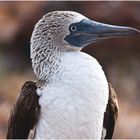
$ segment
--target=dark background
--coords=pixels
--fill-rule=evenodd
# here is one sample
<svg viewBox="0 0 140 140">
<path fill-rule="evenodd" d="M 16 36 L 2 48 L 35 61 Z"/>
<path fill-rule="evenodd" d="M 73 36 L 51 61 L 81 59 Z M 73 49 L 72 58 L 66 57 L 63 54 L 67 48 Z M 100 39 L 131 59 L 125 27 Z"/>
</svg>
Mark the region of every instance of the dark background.
<svg viewBox="0 0 140 140">
<path fill-rule="evenodd" d="M 47 2 L 0 2 L 0 138 L 5 138 L 5 134 L 7 129 L 7 122 L 9 113 L 12 106 L 16 97 L 19 92 L 21 87 L 25 81 L 30 80 L 36 79 L 31 67 L 29 52 L 30 48 L 30 38 L 33 28 L 35 24 L 44 14 L 54 10 L 71 10 L 79 12 L 90 18 L 101 22 L 118 25 L 132 26 L 140 30 L 140 2 L 124 2 L 120 1 L 114 2 L 109 1 L 105 2 L 98 1 L 96 2 L 92 1 L 88 2 L 73 1 L 69 2 L 65 1 L 49 1 Z M 107 76 L 108 81 L 112 84 L 118 94 L 119 100 L 120 111 L 115 130 L 114 138 L 140 138 L 140 91 L 139 93 L 140 85 L 140 36 L 136 36 L 132 37 L 127 37 L 112 39 L 105 40 L 91 45 L 82 50 L 93 56 L 99 61 L 103 68 Z"/>
</svg>

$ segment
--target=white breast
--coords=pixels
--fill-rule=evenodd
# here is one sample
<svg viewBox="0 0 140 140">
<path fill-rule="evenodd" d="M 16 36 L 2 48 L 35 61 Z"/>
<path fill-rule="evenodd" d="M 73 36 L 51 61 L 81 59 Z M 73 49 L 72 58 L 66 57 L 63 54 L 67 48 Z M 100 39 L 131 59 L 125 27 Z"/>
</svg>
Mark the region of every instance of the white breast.
<svg viewBox="0 0 140 140">
<path fill-rule="evenodd" d="M 69 52 L 64 54 L 61 58 L 60 65 L 60 70 L 58 74 L 54 77 L 54 81 L 42 90 L 38 90 L 38 94 L 41 95 L 39 102 L 41 106 L 41 112 L 39 120 L 37 125 L 35 138 L 42 138 L 51 139 L 49 138 L 58 139 L 64 139 L 62 138 L 71 139 L 69 138 L 75 139 L 101 138 L 102 127 L 103 123 L 103 118 L 107 103 L 108 99 L 108 84 L 103 71 L 101 67 L 95 59 L 88 55 L 84 53 L 80 52 Z"/>
</svg>

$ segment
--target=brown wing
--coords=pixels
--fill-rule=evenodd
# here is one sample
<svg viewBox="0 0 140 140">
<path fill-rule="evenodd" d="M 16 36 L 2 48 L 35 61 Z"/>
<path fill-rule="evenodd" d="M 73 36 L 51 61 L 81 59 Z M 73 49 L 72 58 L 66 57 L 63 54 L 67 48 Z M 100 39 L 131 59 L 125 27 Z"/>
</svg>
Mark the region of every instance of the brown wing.
<svg viewBox="0 0 140 140">
<path fill-rule="evenodd" d="M 39 97 L 36 92 L 37 86 L 36 88 L 36 83 L 35 83 L 31 81 L 27 81 L 23 86 L 21 90 L 21 92 L 14 105 L 11 111 L 11 113 L 9 119 L 8 126 L 7 139 L 24 139 L 28 138 L 29 133 L 32 128 L 33 128 L 36 123 L 39 113 L 40 107 L 38 102 L 39 98 Z"/>
<path fill-rule="evenodd" d="M 111 84 L 109 84 L 109 98 L 105 114 L 104 115 L 103 130 L 104 131 L 106 131 L 101 134 L 105 136 L 102 136 L 102 138 L 107 139 L 111 139 L 113 135 L 115 124 L 116 121 L 118 116 L 119 107 L 118 106 L 118 101 L 117 96 L 114 89 L 113 88 Z"/>
</svg>

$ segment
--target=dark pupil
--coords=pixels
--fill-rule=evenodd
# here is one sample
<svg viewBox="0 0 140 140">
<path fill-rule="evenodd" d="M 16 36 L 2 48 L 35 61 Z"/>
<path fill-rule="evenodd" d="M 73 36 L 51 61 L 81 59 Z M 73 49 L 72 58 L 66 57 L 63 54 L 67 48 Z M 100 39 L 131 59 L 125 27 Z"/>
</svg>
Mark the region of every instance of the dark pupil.
<svg viewBox="0 0 140 140">
<path fill-rule="evenodd" d="M 71 26 L 71 30 L 74 31 L 76 31 L 76 27 L 75 26 Z"/>
</svg>

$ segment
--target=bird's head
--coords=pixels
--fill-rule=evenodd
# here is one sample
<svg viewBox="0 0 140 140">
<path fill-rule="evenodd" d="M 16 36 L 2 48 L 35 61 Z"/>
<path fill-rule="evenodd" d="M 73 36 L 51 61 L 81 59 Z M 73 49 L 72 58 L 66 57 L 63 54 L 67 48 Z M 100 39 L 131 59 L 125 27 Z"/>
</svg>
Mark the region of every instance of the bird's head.
<svg viewBox="0 0 140 140">
<path fill-rule="evenodd" d="M 126 27 L 116 26 L 100 23 L 93 20 L 91 20 L 84 16 L 76 12 L 68 11 L 55 11 L 47 14 L 42 17 L 37 23 L 32 34 L 31 41 L 31 52 L 32 66 L 36 75 L 37 75 L 38 79 L 48 79 L 50 78 L 46 78 L 54 72 L 58 66 L 61 54 L 64 54 L 61 52 L 75 51 L 79 51 L 84 47 L 87 45 L 103 39 L 114 37 L 130 35 L 134 35 L 135 34 L 140 33 L 140 31 L 130 27 Z"/>
<path fill-rule="evenodd" d="M 88 19 L 88 18 L 76 12 L 68 11 L 55 11 L 47 14 L 43 16 L 43 17 L 36 25 L 33 32 L 31 40 L 31 47 L 43 46 L 47 47 L 50 45 L 51 47 L 54 46 L 64 47 L 65 49 L 72 50 L 79 50 L 85 46 L 87 46 L 87 45 L 103 39 L 115 37 L 132 35 L 140 33 L 140 31 L 136 29 L 129 27 L 117 26 L 106 24 L 100 23 L 93 20 Z M 62 48 L 57 48 L 60 49 Z"/>
</svg>

